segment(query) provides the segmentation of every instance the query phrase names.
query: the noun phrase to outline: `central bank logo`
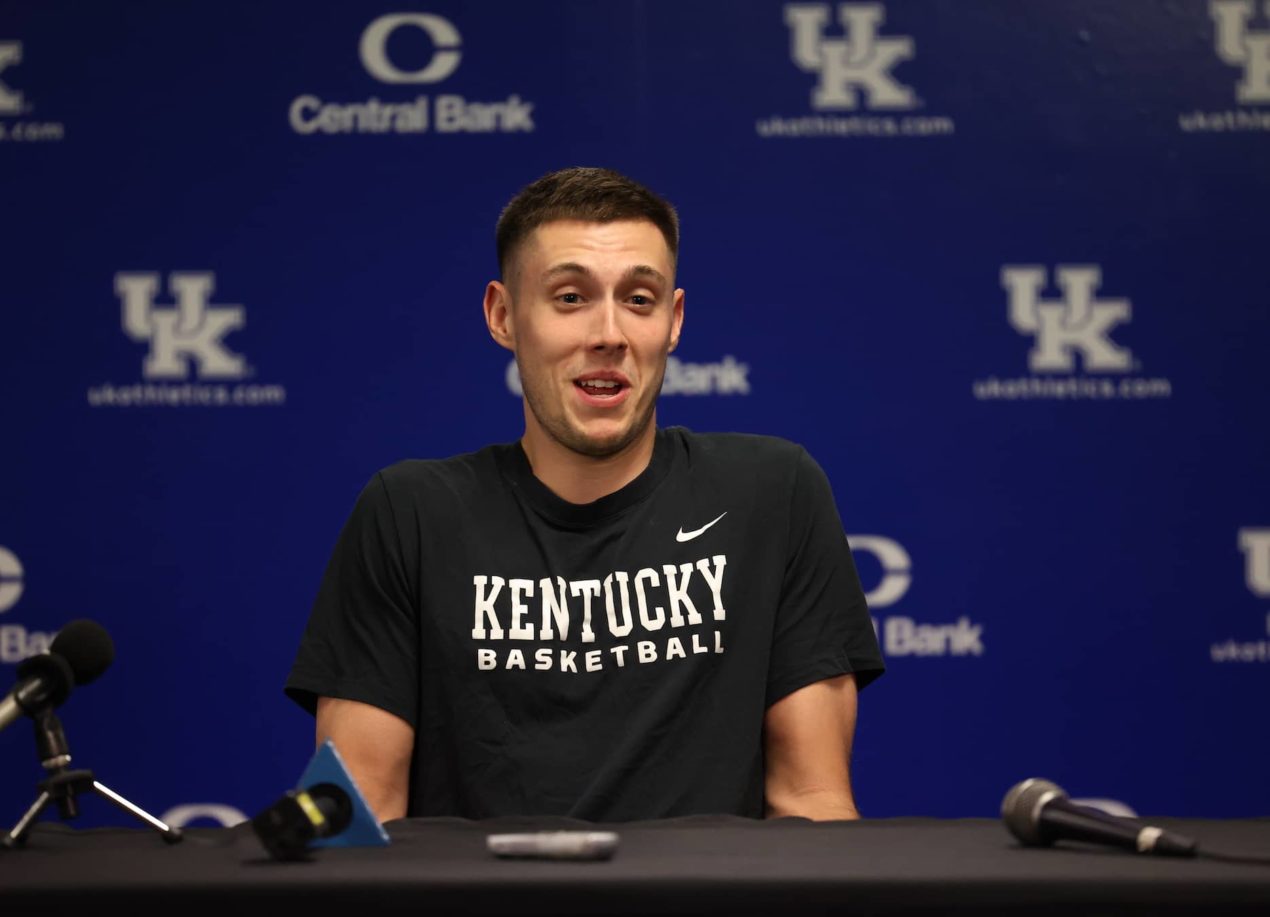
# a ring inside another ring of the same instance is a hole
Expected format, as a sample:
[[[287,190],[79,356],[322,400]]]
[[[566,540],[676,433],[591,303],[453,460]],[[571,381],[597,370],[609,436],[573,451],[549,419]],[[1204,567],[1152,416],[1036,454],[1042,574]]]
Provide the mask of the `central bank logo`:
[[[293,132],[304,135],[325,134],[406,134],[513,133],[534,131],[533,103],[524,101],[516,93],[495,101],[471,101],[453,92],[431,96],[418,94],[382,99],[377,95],[351,102],[326,100],[312,93],[295,96],[288,109],[288,120]],[[373,19],[362,31],[356,47],[362,66],[371,78],[390,87],[422,87],[443,82],[455,74],[462,60],[462,36],[451,20],[431,12],[391,12]],[[430,48],[424,59],[409,59],[406,44],[425,40]]]
[[[891,72],[897,64],[914,56],[914,40],[907,36],[879,37],[879,30],[885,19],[885,9],[881,3],[842,3],[837,6],[838,20],[844,33],[843,37],[825,37],[832,11],[830,4],[789,4],[784,7],[785,21],[791,33],[791,57],[801,70],[819,75],[819,82],[812,92],[812,107],[817,110],[856,110],[862,94],[869,109],[905,110],[917,107],[918,101],[912,89],[900,83]]]
[[[381,82],[399,84],[419,84],[439,82],[447,78],[458,68],[461,58],[461,35],[451,22],[437,15],[425,13],[394,13],[379,17],[370,23],[362,34],[359,46],[360,59],[368,72]],[[388,41],[394,33],[403,28],[415,29],[423,32],[433,45],[433,55],[425,67],[412,71],[404,70],[395,64],[388,56]]]
[[[985,651],[983,640],[984,625],[973,623],[967,615],[961,615],[955,622],[948,624],[920,623],[911,616],[890,613],[884,618],[873,617],[873,624],[883,651],[887,656],[981,656]],[[847,541],[853,556],[859,561],[863,555],[870,555],[881,568],[881,577],[874,587],[864,592],[871,613],[897,604],[908,593],[912,580],[912,565],[908,551],[898,541],[879,535],[847,535]]]
[[[722,360],[708,363],[687,362],[673,356],[668,357],[660,396],[750,395],[751,389],[748,374],[750,370],[749,364],[739,361],[731,355],[726,355]],[[523,397],[523,385],[514,357],[505,369],[505,382],[509,393],[517,397]]]
[[[1220,59],[1229,66],[1242,68],[1242,78],[1236,87],[1236,100],[1242,104],[1259,104],[1270,103],[1270,27],[1255,31],[1250,24],[1257,10],[1254,0],[1210,0],[1209,11],[1215,26],[1215,49]],[[1266,19],[1270,21],[1270,0],[1265,0],[1261,6]]]
[[[1247,587],[1257,598],[1270,598],[1270,529],[1242,528],[1238,534],[1238,544],[1245,557],[1245,576]]]
[[[1102,271],[1098,264],[1057,265],[1052,278],[1057,295],[1051,295],[1049,271],[1042,265],[1022,264],[1002,266],[998,280],[1007,297],[1005,312],[1009,325],[1019,334],[1033,341],[1027,353],[1027,369],[1035,375],[1005,380],[994,376],[973,381],[972,390],[977,400],[1060,400],[1155,399],[1172,397],[1171,382],[1166,378],[1145,378],[1131,374],[1140,367],[1132,352],[1113,337],[1119,327],[1129,322],[1134,311],[1128,298],[1101,295]]]
[[[190,803],[172,807],[162,814],[160,820],[171,827],[184,828],[196,823],[203,824],[208,822],[226,828],[231,828],[246,821],[248,817],[235,807],[219,803]]]
[[[4,81],[4,71],[21,63],[23,45],[19,42],[5,41],[0,43],[0,116],[9,115],[17,115],[24,112],[25,107],[22,93],[11,89]]]
[[[115,290],[122,301],[122,328],[133,341],[150,343],[150,351],[143,361],[143,374],[146,379],[169,380],[186,379],[193,363],[200,379],[240,379],[246,376],[245,360],[227,348],[222,340],[226,335],[245,326],[245,309],[240,305],[211,305],[210,300],[215,281],[213,273],[174,273],[168,277],[169,294],[176,300],[170,308],[156,305],[160,275],[152,273],[118,273],[115,277]]]
[[[896,604],[906,594],[911,583],[911,560],[904,547],[892,539],[871,535],[850,535],[847,540],[854,555],[865,551],[875,558],[881,567],[883,575],[876,586],[865,593],[866,601],[872,610]]]
[[[140,363],[143,382],[120,385],[105,383],[88,389],[88,403],[94,407],[164,407],[281,406],[287,398],[284,386],[243,382],[256,373],[225,339],[246,325],[246,311],[243,305],[212,302],[216,280],[214,272],[176,271],[168,275],[166,289],[162,289],[160,272],[120,272],[114,275],[114,293],[119,303],[122,329],[126,337],[148,348]]]
[[[1046,268],[1035,265],[1004,266],[1001,273],[1001,282],[1008,295],[1009,324],[1022,334],[1034,337],[1035,343],[1028,357],[1029,368],[1035,372],[1072,372],[1075,367],[1075,353],[1081,354],[1085,370],[1096,372],[1128,372],[1132,366],[1132,354],[1111,340],[1110,331],[1131,318],[1131,305],[1127,299],[1096,299],[1095,295],[1101,284],[1101,269],[1094,265],[1058,266],[1056,270],[1057,285],[1063,294],[1061,299],[1048,301],[1041,298],[1047,279]]]
[[[33,655],[47,651],[55,634],[30,630],[20,623],[6,623],[0,626],[0,664],[17,663]],[[13,608],[22,596],[24,589],[24,571],[21,563],[13,552],[0,545],[0,614]]]
[[[6,612],[12,608],[21,597],[24,587],[23,579],[24,573],[22,566],[17,557],[11,551],[0,545],[0,613]]]

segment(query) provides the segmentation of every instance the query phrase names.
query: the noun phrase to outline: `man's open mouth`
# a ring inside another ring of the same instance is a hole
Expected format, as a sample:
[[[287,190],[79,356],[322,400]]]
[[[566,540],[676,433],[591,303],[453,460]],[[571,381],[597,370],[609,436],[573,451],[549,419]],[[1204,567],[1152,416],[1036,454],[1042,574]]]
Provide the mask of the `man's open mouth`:
[[[613,397],[620,393],[625,386],[620,382],[613,380],[589,379],[591,380],[575,380],[574,384],[590,396],[601,398],[608,398]]]

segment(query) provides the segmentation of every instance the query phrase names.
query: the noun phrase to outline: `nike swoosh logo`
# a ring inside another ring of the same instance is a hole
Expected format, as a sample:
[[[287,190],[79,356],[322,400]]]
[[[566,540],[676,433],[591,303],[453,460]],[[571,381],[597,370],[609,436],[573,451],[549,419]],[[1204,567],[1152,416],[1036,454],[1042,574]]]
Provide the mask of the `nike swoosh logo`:
[[[715,519],[699,529],[689,532],[684,532],[681,527],[676,536],[676,542],[686,542],[694,539],[702,534],[722,519],[726,515],[726,511]]]

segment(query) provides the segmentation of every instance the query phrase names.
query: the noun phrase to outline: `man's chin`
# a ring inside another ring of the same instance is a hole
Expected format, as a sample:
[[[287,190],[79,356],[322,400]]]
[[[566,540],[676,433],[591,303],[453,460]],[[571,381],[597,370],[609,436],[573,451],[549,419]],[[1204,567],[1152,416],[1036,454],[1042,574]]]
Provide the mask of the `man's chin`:
[[[629,429],[608,434],[595,434],[579,431],[573,431],[565,445],[577,453],[596,458],[605,458],[618,454],[628,447],[635,438]]]
[[[564,445],[577,453],[596,458],[606,458],[620,453],[637,440],[648,424],[627,423],[619,425],[608,422],[586,426],[573,424],[567,433],[567,438],[561,439]]]

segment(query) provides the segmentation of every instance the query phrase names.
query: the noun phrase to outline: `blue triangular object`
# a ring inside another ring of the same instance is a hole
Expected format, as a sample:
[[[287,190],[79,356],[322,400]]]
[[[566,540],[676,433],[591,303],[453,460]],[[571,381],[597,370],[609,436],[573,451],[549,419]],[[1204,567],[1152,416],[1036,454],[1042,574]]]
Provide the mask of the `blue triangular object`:
[[[332,741],[328,739],[317,750],[301,777],[297,789],[304,790],[321,783],[335,784],[348,792],[353,805],[353,815],[347,829],[331,837],[312,840],[310,847],[336,846],[387,846],[390,841],[389,836],[373,813],[341,759]]]

